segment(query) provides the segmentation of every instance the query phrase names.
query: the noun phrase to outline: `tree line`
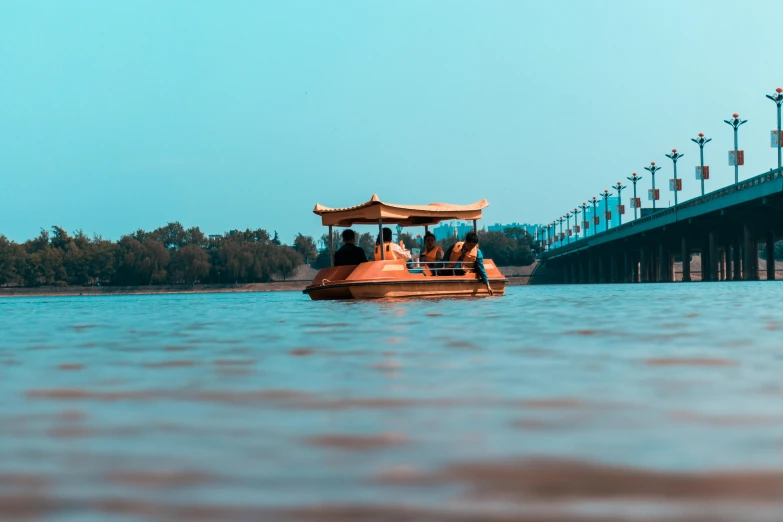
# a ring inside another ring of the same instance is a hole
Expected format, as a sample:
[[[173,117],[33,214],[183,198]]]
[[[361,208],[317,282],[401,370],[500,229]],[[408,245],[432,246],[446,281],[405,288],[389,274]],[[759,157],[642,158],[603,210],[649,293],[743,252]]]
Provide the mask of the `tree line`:
[[[50,231],[42,230],[38,237],[19,244],[0,235],[0,286],[25,286],[32,287],[46,285],[62,286],[105,285],[127,286],[194,283],[243,283],[266,282],[276,278],[288,279],[305,260],[314,261],[317,254],[315,242],[312,238],[298,234],[291,246],[282,244],[276,232],[272,236],[264,229],[235,231],[219,237],[206,237],[197,226],[187,229],[175,221],[150,232],[142,230],[123,236],[115,242],[97,236],[89,237],[80,230],[71,235],[56,225]]]
[[[208,283],[251,283],[290,278],[301,264],[310,264],[317,268],[329,266],[330,260],[328,248],[319,252],[313,237],[297,234],[290,246],[282,243],[275,231],[272,236],[264,229],[234,231],[218,237],[206,237],[197,226],[185,229],[178,221],[150,231],[138,230],[113,242],[96,235],[90,237],[80,230],[72,234],[57,226],[44,230],[35,238],[21,243],[12,242],[0,234],[0,286],[18,286],[33,287],[46,285],[63,286],[108,285],[125,286]],[[512,228],[501,232],[480,231],[480,246],[486,258],[492,258],[498,266],[528,265],[534,261],[535,245],[531,237],[519,229]],[[364,249],[368,259],[373,259],[376,236],[369,232],[357,236],[357,244]],[[407,248],[420,247],[422,238],[403,232],[399,236]],[[335,250],[342,245],[340,233],[335,230],[333,238]],[[438,242],[446,250],[457,238],[448,238]],[[328,235],[320,239],[328,246]]]

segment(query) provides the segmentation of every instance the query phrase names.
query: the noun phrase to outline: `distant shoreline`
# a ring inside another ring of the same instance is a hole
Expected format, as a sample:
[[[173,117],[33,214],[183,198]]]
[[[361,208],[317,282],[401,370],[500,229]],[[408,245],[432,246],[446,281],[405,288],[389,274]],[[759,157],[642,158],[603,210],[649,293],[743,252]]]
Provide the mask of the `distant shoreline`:
[[[0,288],[0,298],[27,297],[103,296],[110,295],[144,295],[177,294],[228,293],[279,292],[287,292],[302,291],[311,281],[300,281],[237,284],[156,285],[142,286],[101,286],[79,287],[22,287]],[[507,286],[516,286],[527,285],[529,276],[509,276]]]

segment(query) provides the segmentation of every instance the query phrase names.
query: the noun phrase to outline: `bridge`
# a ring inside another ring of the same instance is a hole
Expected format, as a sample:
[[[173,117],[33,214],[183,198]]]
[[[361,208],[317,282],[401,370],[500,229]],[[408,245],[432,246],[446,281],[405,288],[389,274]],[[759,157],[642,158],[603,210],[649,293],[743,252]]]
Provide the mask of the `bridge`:
[[[775,279],[774,242],[783,236],[783,169],[779,168],[668,208],[659,209],[648,215],[605,231],[555,246],[541,253],[541,260],[531,279],[531,283],[609,283],[741,280]],[[701,259],[701,272],[692,274],[690,259],[698,253]],[[765,245],[765,259],[760,271],[759,243]]]

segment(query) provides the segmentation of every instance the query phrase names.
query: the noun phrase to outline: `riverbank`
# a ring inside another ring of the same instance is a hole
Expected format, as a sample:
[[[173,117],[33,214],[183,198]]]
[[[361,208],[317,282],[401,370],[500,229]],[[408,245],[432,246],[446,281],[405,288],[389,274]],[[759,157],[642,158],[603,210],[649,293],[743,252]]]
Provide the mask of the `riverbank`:
[[[288,281],[282,282],[238,284],[211,284],[177,285],[123,286],[58,287],[40,287],[32,288],[22,287],[0,288],[0,298],[7,297],[37,297],[70,296],[128,295],[210,293],[274,292],[287,291],[301,291],[311,281]]]

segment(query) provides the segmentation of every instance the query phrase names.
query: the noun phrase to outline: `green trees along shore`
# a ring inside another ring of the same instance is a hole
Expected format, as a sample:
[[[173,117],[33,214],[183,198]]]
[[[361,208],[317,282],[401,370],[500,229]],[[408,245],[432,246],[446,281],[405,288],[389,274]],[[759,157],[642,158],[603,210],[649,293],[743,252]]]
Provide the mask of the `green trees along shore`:
[[[275,233],[271,236],[265,229],[233,231],[222,236],[206,237],[197,226],[186,229],[177,221],[149,232],[142,230],[124,236],[115,242],[97,236],[89,237],[80,230],[71,235],[56,225],[50,231],[42,230],[38,237],[19,244],[0,234],[0,286],[36,287],[45,285],[64,286],[104,285],[133,286],[163,284],[223,283],[251,283],[290,278],[298,267],[305,263],[320,267],[329,265],[329,251],[319,253],[314,238],[298,234],[290,246],[283,244]],[[499,265],[527,265],[533,262],[533,242],[529,236],[507,228],[506,232],[481,232],[481,247],[485,256],[493,259]],[[371,259],[376,237],[366,233],[360,235],[358,243]],[[401,238],[409,248],[418,245],[418,240],[403,232]],[[339,234],[335,231],[335,249],[340,247]],[[452,238],[443,242],[447,246],[454,242]]]

